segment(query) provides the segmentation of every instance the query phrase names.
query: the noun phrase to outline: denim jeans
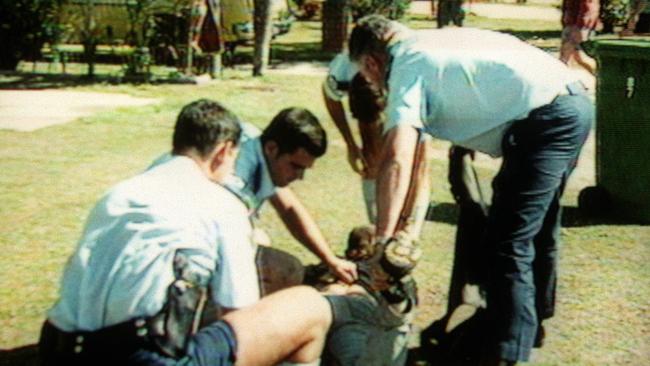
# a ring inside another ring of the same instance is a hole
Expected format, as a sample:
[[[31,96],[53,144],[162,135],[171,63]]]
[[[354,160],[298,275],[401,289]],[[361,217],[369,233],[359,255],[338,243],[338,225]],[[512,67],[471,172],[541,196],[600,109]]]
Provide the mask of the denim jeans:
[[[233,366],[235,362],[236,346],[235,336],[231,327],[226,323],[222,321],[218,321],[200,329],[198,332],[191,337],[188,343],[186,356],[178,360],[167,357],[154,350],[142,349],[131,355],[125,364],[133,366]]]
[[[509,361],[528,361],[540,321],[553,316],[554,310],[561,208],[560,199],[567,179],[575,165],[594,118],[594,106],[587,96],[581,93],[577,95],[560,95],[551,103],[534,110],[525,119],[514,122],[503,138],[503,164],[493,182],[493,201],[490,209],[484,243],[490,252],[490,265],[487,293],[490,324],[493,332],[487,352]]]
[[[406,363],[409,330],[409,318],[414,314],[410,312],[402,314],[397,314],[390,310],[386,303],[381,303],[369,295],[350,295],[342,296],[330,295],[326,297],[332,307],[334,321],[329,331],[322,357],[322,365],[327,366],[400,366]]]
[[[236,339],[232,328],[223,321],[218,321],[202,328],[189,339],[185,357],[178,359],[168,357],[157,351],[153,342],[138,338],[137,343],[126,334],[105,339],[99,341],[98,333],[84,332],[85,344],[92,341],[92,347],[83,352],[72,352],[72,346],[68,347],[75,339],[80,337],[81,333],[65,333],[46,321],[44,325],[39,343],[39,349],[42,365],[47,366],[57,366],[61,365],[74,366],[96,365],[101,366],[125,365],[132,366],[233,366],[236,353]]]

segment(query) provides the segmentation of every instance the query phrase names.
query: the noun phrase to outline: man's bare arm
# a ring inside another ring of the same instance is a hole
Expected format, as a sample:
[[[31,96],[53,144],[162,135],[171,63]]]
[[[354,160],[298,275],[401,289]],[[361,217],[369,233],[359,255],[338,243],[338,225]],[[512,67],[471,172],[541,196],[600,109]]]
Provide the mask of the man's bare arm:
[[[377,236],[380,240],[389,238],[393,236],[409,187],[415,149],[417,145],[418,131],[412,127],[403,125],[391,129],[385,136],[379,167],[377,187]]]
[[[270,198],[272,204],[278,213],[280,217],[293,236],[297,240],[329,266],[336,275],[345,282],[350,283],[357,279],[356,265],[351,262],[338,258],[331,249],[314,220],[295,194],[288,188],[280,188],[275,195]]]
[[[361,152],[361,151],[354,138],[347,119],[342,103],[329,97],[323,88],[323,95],[326,107],[331,117],[344,140],[347,148],[347,153],[348,161],[354,171],[362,175],[366,169],[366,163]]]

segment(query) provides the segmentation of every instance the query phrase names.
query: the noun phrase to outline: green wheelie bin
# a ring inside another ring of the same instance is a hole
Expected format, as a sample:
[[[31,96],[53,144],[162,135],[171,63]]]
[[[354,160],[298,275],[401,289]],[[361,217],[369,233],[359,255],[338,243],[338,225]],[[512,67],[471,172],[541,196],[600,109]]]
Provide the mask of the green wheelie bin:
[[[650,223],[650,38],[637,38],[633,39],[603,39],[590,41],[585,44],[585,50],[597,60],[598,66],[596,97],[596,187],[585,188],[581,193],[579,199],[580,210],[590,213],[601,211],[631,222]]]

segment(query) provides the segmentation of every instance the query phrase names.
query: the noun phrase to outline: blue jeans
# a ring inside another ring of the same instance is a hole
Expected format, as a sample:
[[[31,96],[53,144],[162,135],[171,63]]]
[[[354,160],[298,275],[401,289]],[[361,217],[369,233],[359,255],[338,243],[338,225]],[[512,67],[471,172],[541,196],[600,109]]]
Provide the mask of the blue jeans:
[[[234,333],[230,326],[222,320],[200,329],[196,334],[191,337],[188,343],[186,356],[178,360],[167,357],[154,350],[142,349],[136,352],[128,358],[127,364],[131,366],[229,366],[233,366],[235,362],[236,348],[236,341]]]
[[[325,296],[332,308],[334,320],[330,328],[322,357],[322,365],[333,366],[363,366],[367,365],[380,366],[386,365],[395,366],[405,365],[407,355],[408,337],[409,333],[408,314],[397,314],[390,310],[386,302],[381,302],[369,295],[347,295],[343,296],[329,295]]]
[[[494,333],[487,351],[503,359],[511,361],[528,361],[540,321],[553,316],[554,310],[561,208],[560,200],[567,178],[575,166],[579,154],[589,132],[594,116],[594,106],[587,96],[582,94],[559,96],[551,103],[532,111],[526,119],[516,121],[508,130],[503,139],[503,164],[493,182],[493,201],[490,209],[484,243],[490,252],[490,269],[487,291],[489,316]]]

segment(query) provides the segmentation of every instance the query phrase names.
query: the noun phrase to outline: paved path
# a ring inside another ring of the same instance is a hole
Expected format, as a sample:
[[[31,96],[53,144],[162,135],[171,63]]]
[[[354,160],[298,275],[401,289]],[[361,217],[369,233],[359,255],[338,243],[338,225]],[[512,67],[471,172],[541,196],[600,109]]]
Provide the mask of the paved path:
[[[0,90],[0,129],[7,129],[23,131],[30,131],[49,126],[69,122],[75,119],[93,114],[97,112],[124,107],[145,105],[158,102],[156,99],[138,98],[123,94],[88,92],[79,92],[55,90]]]
[[[547,5],[542,6],[521,4],[480,2],[472,2],[466,1],[465,4],[469,12],[481,17],[505,19],[533,19],[555,21],[560,22],[561,12],[558,8]],[[417,14],[431,14],[431,5],[430,1],[415,1],[411,3],[410,12]]]
[[[560,25],[561,13],[560,9],[549,7],[530,6],[501,4],[478,3],[473,3],[468,8],[468,12],[473,13],[479,16],[491,18],[510,19],[535,19],[540,20],[557,21]]]

